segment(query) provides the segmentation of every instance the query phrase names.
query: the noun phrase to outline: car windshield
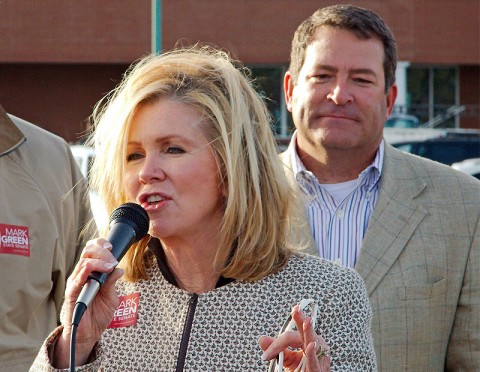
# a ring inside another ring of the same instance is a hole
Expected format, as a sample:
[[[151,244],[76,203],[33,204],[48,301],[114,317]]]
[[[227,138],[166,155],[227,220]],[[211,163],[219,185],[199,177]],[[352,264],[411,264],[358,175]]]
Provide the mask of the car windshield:
[[[393,145],[403,151],[412,153],[444,164],[450,165],[456,162],[471,158],[480,157],[480,146],[478,141],[425,141],[427,142],[408,143],[404,143]]]

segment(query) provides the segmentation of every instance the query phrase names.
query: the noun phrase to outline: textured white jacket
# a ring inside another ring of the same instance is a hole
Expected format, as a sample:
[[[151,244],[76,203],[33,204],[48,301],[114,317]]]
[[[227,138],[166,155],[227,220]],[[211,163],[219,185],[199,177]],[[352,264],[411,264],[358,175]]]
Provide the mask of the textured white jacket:
[[[207,293],[197,294],[188,293],[169,283],[162,274],[152,255],[153,264],[149,272],[150,279],[133,283],[122,281],[116,282],[119,296],[139,293],[136,324],[124,327],[106,329],[96,352],[96,358],[92,363],[76,370],[135,371],[173,371],[177,370],[194,371],[265,371],[269,364],[261,359],[262,352],[257,342],[261,335],[276,335],[289,315],[293,306],[305,298],[313,298],[319,307],[316,331],[323,336],[331,349],[332,361],[332,371],[375,371],[376,365],[371,330],[371,311],[364,283],[355,271],[316,257],[305,255],[294,255],[282,271],[255,282],[233,281]],[[59,327],[45,342],[31,370],[36,372],[53,370],[49,364],[48,349],[62,331]],[[132,311],[125,309],[117,314],[125,319],[133,315]]]

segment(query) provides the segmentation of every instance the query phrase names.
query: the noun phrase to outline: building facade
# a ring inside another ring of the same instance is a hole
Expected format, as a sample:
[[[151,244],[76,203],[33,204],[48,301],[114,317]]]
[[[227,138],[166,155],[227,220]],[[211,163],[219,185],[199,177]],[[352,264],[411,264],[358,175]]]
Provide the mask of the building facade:
[[[268,105],[276,121],[275,132],[280,137],[288,137],[292,130],[291,120],[284,104],[282,88],[283,73],[288,69],[290,44],[294,31],[300,22],[317,9],[338,2],[321,0],[156,0],[76,1],[54,0],[32,1],[2,0],[0,6],[0,103],[7,111],[39,125],[73,142],[81,138],[88,126],[88,119],[96,102],[117,85],[129,64],[148,53],[171,49],[176,45],[189,45],[199,42],[211,43],[224,49],[251,68],[262,94],[268,97]],[[400,95],[395,110],[417,116],[424,125],[443,127],[480,128],[480,0],[354,0],[347,2],[376,11],[387,22],[397,39],[400,63],[396,72]]]

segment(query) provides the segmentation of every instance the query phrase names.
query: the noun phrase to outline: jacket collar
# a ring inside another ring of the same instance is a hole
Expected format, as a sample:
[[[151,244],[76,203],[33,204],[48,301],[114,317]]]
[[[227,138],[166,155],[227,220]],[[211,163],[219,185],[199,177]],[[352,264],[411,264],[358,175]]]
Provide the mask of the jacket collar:
[[[421,173],[409,159],[408,155],[386,144],[385,149],[384,166],[382,174],[379,197],[371,220],[364,239],[355,268],[365,281],[369,295],[371,294],[396,261],[420,223],[428,212],[423,205],[418,202],[417,198],[428,187]]]
[[[0,106],[0,157],[6,155],[17,148],[24,142],[26,141],[26,137],[15,124],[9,116],[1,105]]]
[[[159,269],[166,281],[178,288],[180,288],[174,274],[170,269],[168,265],[167,260],[163,248],[159,239],[152,237],[148,243],[148,247],[154,254],[156,258]],[[230,278],[226,278],[221,275],[216,284],[216,288],[221,287],[234,281],[234,279]]]
[[[369,296],[372,293],[394,263],[405,247],[410,238],[428,212],[417,200],[417,197],[423,193],[427,186],[420,169],[416,168],[407,155],[385,143],[385,150],[379,195],[372,219],[369,224],[357,261],[355,269],[365,281]],[[300,200],[297,224],[300,226],[299,235],[304,237],[311,243],[306,252],[312,254],[317,255],[313,238],[303,206],[303,202]],[[289,148],[280,156],[285,165],[289,180],[293,187],[299,188],[294,178],[291,161],[294,148],[291,143]],[[302,194],[297,189],[297,195]]]

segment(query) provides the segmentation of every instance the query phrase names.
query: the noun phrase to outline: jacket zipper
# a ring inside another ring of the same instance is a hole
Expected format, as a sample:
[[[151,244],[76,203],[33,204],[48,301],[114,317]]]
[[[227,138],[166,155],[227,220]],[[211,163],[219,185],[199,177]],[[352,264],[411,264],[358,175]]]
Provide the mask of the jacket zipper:
[[[188,345],[194,317],[197,303],[198,301],[198,294],[194,293],[189,301],[187,313],[185,321],[184,326],[179,352],[177,361],[176,372],[182,372],[184,368]]]

